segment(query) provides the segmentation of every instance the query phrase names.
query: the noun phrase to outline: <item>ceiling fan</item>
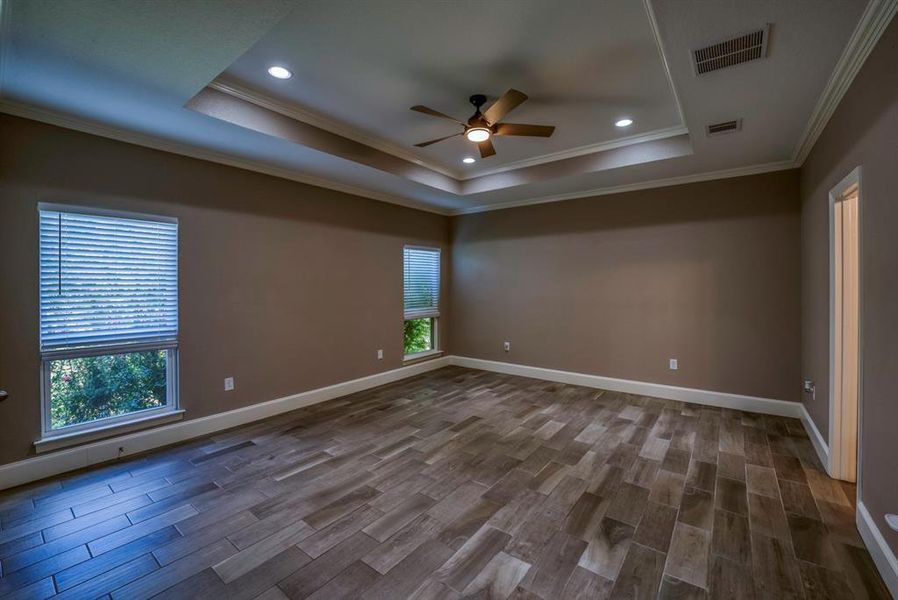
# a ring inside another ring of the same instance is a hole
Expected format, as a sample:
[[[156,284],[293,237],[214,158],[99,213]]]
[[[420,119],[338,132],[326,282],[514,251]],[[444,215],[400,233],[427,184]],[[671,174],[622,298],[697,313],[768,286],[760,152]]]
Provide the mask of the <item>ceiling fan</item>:
[[[556,127],[540,125],[505,123],[500,123],[501,119],[527,99],[527,95],[517,90],[510,89],[481,114],[480,108],[487,102],[487,96],[480,94],[472,95],[469,99],[470,103],[475,106],[475,113],[464,123],[436,110],[420,105],[413,106],[410,110],[450,120],[462,126],[464,131],[448,136],[416,144],[415,147],[425,147],[444,140],[463,135],[470,141],[478,144],[481,157],[485,158],[497,154],[490,138],[494,136],[523,136],[550,137]]]

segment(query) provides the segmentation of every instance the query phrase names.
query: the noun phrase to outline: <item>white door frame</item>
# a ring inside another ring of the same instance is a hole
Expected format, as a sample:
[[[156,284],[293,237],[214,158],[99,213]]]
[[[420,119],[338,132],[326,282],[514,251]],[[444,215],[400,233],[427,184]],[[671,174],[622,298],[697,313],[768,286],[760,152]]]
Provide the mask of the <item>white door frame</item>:
[[[829,407],[829,462],[826,466],[830,476],[836,479],[851,479],[851,468],[846,468],[843,459],[850,444],[857,444],[856,482],[859,495],[862,475],[861,460],[863,411],[862,407],[863,389],[863,270],[862,266],[863,248],[862,224],[863,200],[861,178],[861,167],[857,166],[829,192],[828,210],[829,216]],[[835,363],[836,327],[841,325],[836,323],[836,295],[835,203],[854,186],[857,186],[858,202],[858,347],[857,433],[856,441],[843,439],[840,433],[842,429],[842,416],[841,397],[836,394],[835,385]]]

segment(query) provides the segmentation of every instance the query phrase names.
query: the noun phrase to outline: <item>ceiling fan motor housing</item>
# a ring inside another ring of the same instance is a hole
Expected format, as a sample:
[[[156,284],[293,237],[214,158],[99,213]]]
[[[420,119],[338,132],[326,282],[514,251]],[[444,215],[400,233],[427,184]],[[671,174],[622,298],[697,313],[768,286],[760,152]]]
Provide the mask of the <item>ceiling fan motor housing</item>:
[[[496,154],[490,138],[494,135],[514,136],[550,137],[554,130],[554,126],[507,123],[501,122],[507,113],[528,99],[525,93],[510,88],[482,114],[481,108],[487,101],[487,96],[483,94],[476,94],[469,97],[469,101],[475,108],[475,112],[465,123],[441,112],[422,105],[412,106],[411,110],[451,121],[463,127],[463,132],[416,144],[415,147],[425,147],[461,135],[478,145],[482,159]]]
[[[475,113],[467,120],[468,128],[484,128],[492,131],[490,125],[484,118],[481,112],[480,107],[486,103],[487,97],[481,94],[470,95],[469,102],[476,107]]]

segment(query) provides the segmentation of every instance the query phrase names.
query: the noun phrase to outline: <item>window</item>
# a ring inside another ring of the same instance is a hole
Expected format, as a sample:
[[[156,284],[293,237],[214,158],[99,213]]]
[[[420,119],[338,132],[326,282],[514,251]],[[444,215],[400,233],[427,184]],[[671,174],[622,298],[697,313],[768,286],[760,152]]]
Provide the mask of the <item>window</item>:
[[[39,208],[40,238],[40,344],[42,364],[43,430],[45,436],[87,430],[173,410],[177,403],[178,282],[178,223],[171,218],[140,216],[42,204]]]
[[[404,246],[404,352],[407,359],[438,350],[437,336],[438,328],[440,284],[440,249],[409,246]]]

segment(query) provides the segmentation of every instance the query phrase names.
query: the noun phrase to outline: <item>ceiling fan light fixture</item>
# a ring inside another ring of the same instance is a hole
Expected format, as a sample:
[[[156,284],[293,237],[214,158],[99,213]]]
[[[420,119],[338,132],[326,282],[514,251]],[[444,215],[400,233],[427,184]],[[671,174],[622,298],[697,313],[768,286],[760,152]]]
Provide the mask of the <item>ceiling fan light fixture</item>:
[[[477,143],[485,141],[491,137],[491,133],[489,129],[485,127],[470,127],[464,134],[469,141]]]
[[[288,69],[282,66],[274,65],[268,68],[267,71],[271,76],[280,79],[288,79],[292,77],[292,72]]]
[[[484,94],[473,94],[468,101],[476,108],[474,113],[465,123],[446,114],[423,105],[411,106],[412,111],[451,121],[462,127],[462,130],[454,134],[414,144],[418,148],[423,148],[442,141],[462,135],[469,141],[477,144],[481,159],[485,159],[497,153],[491,140],[492,136],[523,136],[547,138],[552,136],[555,126],[514,123],[506,123],[502,121],[509,112],[528,99],[525,93],[510,88],[483,113],[480,108],[488,101]],[[463,157],[463,163],[468,164],[475,162],[473,157]]]
[[[628,127],[634,123],[633,119],[629,118],[623,118],[615,122],[615,126],[619,128],[623,128]]]

